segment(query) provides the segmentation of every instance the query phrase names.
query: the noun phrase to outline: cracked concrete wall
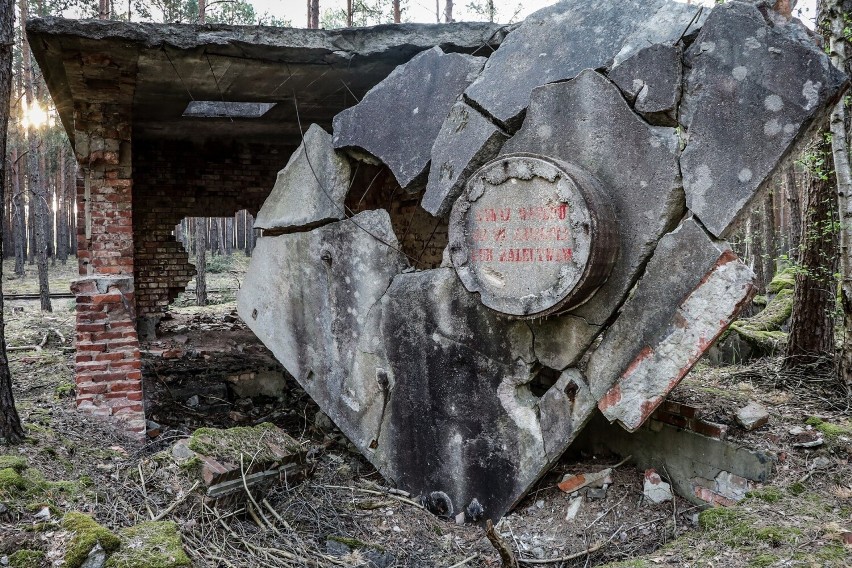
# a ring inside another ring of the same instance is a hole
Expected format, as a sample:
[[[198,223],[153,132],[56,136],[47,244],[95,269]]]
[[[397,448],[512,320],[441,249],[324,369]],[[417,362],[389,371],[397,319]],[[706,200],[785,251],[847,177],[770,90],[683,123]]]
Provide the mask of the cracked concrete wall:
[[[631,431],[642,425],[752,297],[753,275],[722,238],[778,167],[841,96],[848,83],[797,23],[772,13],[770,2],[728,2],[709,12],[671,1],[602,3],[567,0],[538,12],[511,32],[486,63],[432,49],[399,68],[362,101],[335,119],[334,146],[345,150],[353,175],[345,202],[350,219],[285,228],[294,234],[261,237],[238,301],[241,316],[382,474],[440,513],[469,521],[496,519],[510,509],[574,440],[597,411]],[[407,241],[412,233],[421,241],[449,243],[441,264],[422,262]],[[309,181],[290,191],[306,191],[305,203],[330,198],[331,192]],[[574,302],[559,303],[582,285],[584,271],[595,272],[594,286]],[[606,215],[583,188],[599,187]],[[531,301],[542,289],[558,296],[552,304]],[[589,254],[611,237],[610,256]],[[544,174],[530,164],[537,160],[552,165]],[[443,90],[436,76],[453,75]],[[326,169],[314,175],[316,181],[334,173]],[[475,499],[486,511],[467,506]]]

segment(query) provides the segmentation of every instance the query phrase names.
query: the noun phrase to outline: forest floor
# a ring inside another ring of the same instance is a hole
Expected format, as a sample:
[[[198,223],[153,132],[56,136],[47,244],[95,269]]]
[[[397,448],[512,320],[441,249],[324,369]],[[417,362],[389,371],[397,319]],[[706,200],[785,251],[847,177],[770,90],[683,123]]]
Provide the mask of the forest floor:
[[[213,507],[197,493],[190,493],[191,481],[171,459],[170,446],[190,433],[188,427],[171,427],[143,447],[123,437],[104,424],[75,412],[73,400],[73,300],[55,300],[53,314],[40,313],[37,302],[16,300],[6,302],[7,343],[10,347],[43,344],[43,348],[9,353],[17,403],[27,431],[26,443],[13,447],[0,444],[0,565],[13,564],[17,550],[36,550],[34,566],[56,566],[69,535],[59,521],[69,510],[88,513],[113,532],[159,515],[177,523],[186,552],[196,566],[346,566],[499,567],[500,559],[481,528],[435,517],[412,502],[383,490],[387,483],[332,426],[317,417],[318,409],[294,381],[289,383],[274,422],[308,447],[313,461],[313,472],[303,482],[271,488],[266,494],[271,524],[261,529],[246,512],[245,502],[221,503]],[[729,440],[765,452],[777,459],[775,476],[734,507],[702,510],[683,499],[656,505],[643,500],[643,472],[628,462],[614,471],[613,482],[601,499],[572,498],[554,487],[564,473],[595,472],[619,462],[618,457],[582,455],[560,462],[496,528],[524,565],[649,567],[653,566],[730,567],[803,566],[852,566],[852,416],[845,393],[836,384],[805,376],[791,377],[778,372],[778,360],[769,358],[742,365],[716,367],[701,363],[672,394],[673,399],[698,405],[708,418],[729,426]],[[221,321],[234,311],[232,292],[213,293],[214,306],[194,307],[188,294],[171,310],[176,322]],[[732,413],[754,399],[770,409],[770,424],[750,433],[735,425]],[[224,290],[238,285],[243,258],[208,279],[208,288]],[[818,448],[795,447],[797,427],[824,441]],[[62,268],[52,278],[57,284],[74,278],[73,271]],[[9,271],[4,271],[4,292],[30,291],[22,282],[10,291]]]

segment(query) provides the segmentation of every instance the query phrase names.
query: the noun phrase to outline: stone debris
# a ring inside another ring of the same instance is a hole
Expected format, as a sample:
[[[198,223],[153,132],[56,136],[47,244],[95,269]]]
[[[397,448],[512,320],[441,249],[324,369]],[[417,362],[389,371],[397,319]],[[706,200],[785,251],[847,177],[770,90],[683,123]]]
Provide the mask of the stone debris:
[[[420,205],[434,216],[442,217],[449,213],[453,203],[460,194],[469,176],[497,154],[508,136],[492,122],[466,103],[460,101],[455,104],[444,122],[432,148],[431,163],[426,191]]]
[[[171,455],[180,464],[191,466],[206,488],[208,498],[216,498],[245,490],[244,483],[250,487],[263,485],[283,479],[293,482],[304,476],[307,470],[307,450],[282,430],[267,422],[256,427],[239,427],[223,430],[212,428],[201,428],[195,431],[191,437],[179,440],[172,448]]]
[[[640,51],[612,69],[608,76],[619,88],[625,96],[633,105],[634,110],[650,123],[662,126],[677,126],[677,108],[680,101],[681,93],[683,62],[680,46],[657,44]]]
[[[727,237],[738,218],[748,210],[748,205],[799,140],[806,140],[811,126],[820,124],[846,86],[846,77],[831,64],[827,56],[795,21],[783,24],[768,21],[754,3],[733,1],[715,7],[695,41],[685,53],[685,66],[691,70],[686,74],[680,122],[687,129],[686,146],[681,159],[687,206],[716,237]]]
[[[465,96],[478,108],[482,109],[507,129],[516,130],[530,101],[530,94],[536,87],[574,78],[583,70],[605,68],[626,59],[640,49],[653,44],[673,44],[689,30],[700,11],[698,7],[665,0],[621,0],[617,2],[589,2],[585,0],[566,0],[533,13],[515,30],[508,35],[499,48],[489,59],[481,75],[465,92]]]
[[[350,184],[351,170],[347,156],[333,150],[332,136],[315,124],[309,127],[300,146],[292,155],[287,164],[278,174],[274,187],[258,213],[253,227],[269,230],[295,228],[309,228],[328,221],[346,218],[344,202]]]
[[[572,499],[566,512],[565,520],[568,521],[575,519],[579,513],[582,507],[584,498],[579,496]]]
[[[607,468],[598,472],[577,474],[578,475],[566,474],[557,486],[560,490],[570,494],[587,487],[601,488],[612,483],[612,468]]]
[[[653,469],[647,469],[644,475],[644,496],[652,503],[657,504],[670,501],[674,498],[670,484],[663,481],[659,474]]]
[[[407,63],[398,67],[383,81],[370,90],[359,103],[335,116],[333,122],[333,142],[336,149],[353,148],[367,153],[389,167],[401,187],[408,188],[421,179],[431,159],[433,145],[449,112],[461,94],[483,67],[485,58],[455,53],[444,53],[438,46],[417,55]]]
[[[738,423],[745,429],[750,431],[762,427],[768,423],[770,416],[767,410],[759,403],[752,401],[746,406],[737,410],[735,417]]]

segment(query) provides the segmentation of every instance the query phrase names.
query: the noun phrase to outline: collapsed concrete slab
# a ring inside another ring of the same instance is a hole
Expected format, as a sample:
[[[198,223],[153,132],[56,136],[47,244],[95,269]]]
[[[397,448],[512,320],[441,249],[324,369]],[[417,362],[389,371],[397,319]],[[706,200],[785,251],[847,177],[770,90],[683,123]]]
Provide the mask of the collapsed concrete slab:
[[[327,221],[345,219],[344,201],[350,185],[351,170],[347,156],[335,151],[332,144],[332,136],[316,125],[311,125],[305,134],[303,142],[290,158],[286,166],[278,174],[273,190],[262,206],[254,222],[254,227],[264,229],[308,228]]]
[[[819,123],[845,88],[846,78],[796,22],[780,25],[764,16],[755,4],[735,1],[716,6],[686,56],[686,66],[692,70],[686,76],[680,122],[687,128],[687,142],[681,161],[688,207],[714,235],[723,237],[729,234],[740,215],[798,141],[807,138],[806,133],[811,126]]]
[[[370,90],[359,103],[334,117],[334,148],[351,148],[365,152],[390,168],[401,187],[407,188],[424,175],[431,158],[432,147],[444,121],[453,105],[467,86],[472,82],[485,63],[485,58],[453,53],[445,53],[437,46],[416,56],[412,60],[396,69],[383,81]]]
[[[606,190],[617,220],[620,253],[608,279],[588,301],[570,312],[576,317],[566,321],[563,327],[577,325],[586,342],[582,350],[589,345],[599,327],[605,324],[631,288],[660,237],[673,227],[685,212],[677,159],[677,139],[674,129],[649,126],[632,111],[615,85],[597,72],[587,70],[571,81],[544,86],[534,91],[523,128],[505,144],[501,153],[530,152],[556,158],[583,168],[596,178]]]
[[[653,44],[674,44],[693,27],[700,27],[700,7],[666,0],[624,0],[617,2],[588,2],[584,0],[566,0],[532,14],[514,31],[509,34],[500,47],[490,58],[479,78],[464,93],[473,105],[487,113],[506,129],[514,130],[519,127],[533,90],[539,86],[575,78],[582,70],[606,68],[629,57],[638,50]]]
[[[587,368],[591,391],[600,401],[599,407],[608,419],[617,420],[631,432],[640,426],[734,319],[755,292],[753,272],[724,244],[714,242],[694,220],[688,218],[681,226],[661,240],[642,278],[618,318],[605,333],[601,343],[590,357]]]
[[[456,198],[461,194],[464,184],[470,175],[497,154],[508,136],[492,122],[464,102],[458,101],[444,122],[432,148],[431,163],[426,191],[421,204],[424,209],[433,215],[441,217],[447,214]]]
[[[237,301],[239,315],[308,393],[347,435],[364,448],[376,436],[386,393],[374,376],[370,382],[360,384],[352,374],[355,352],[372,308],[387,290],[392,278],[408,265],[398,249],[397,240],[385,211],[368,211],[341,222],[334,223],[306,232],[259,239]]]
[[[679,46],[657,44],[640,51],[612,69],[608,76],[619,88],[633,105],[635,111],[652,124],[664,126],[677,126],[677,110],[681,95],[682,73],[682,54]]]

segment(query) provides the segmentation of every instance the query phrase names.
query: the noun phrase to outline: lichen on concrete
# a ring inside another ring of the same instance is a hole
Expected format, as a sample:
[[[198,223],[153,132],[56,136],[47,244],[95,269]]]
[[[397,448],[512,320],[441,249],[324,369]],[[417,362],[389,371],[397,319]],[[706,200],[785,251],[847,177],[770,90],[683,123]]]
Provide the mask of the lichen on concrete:
[[[236,427],[228,429],[206,428],[199,428],[191,435],[188,446],[190,450],[203,455],[230,462],[239,464],[241,455],[247,460],[253,460],[259,463],[264,462],[273,462],[280,459],[280,455],[274,451],[273,446],[285,451],[299,452],[301,448],[294,439],[271,423],[264,423],[254,427]]]

